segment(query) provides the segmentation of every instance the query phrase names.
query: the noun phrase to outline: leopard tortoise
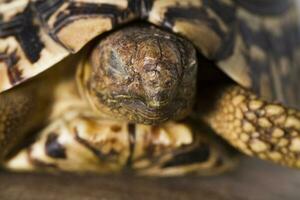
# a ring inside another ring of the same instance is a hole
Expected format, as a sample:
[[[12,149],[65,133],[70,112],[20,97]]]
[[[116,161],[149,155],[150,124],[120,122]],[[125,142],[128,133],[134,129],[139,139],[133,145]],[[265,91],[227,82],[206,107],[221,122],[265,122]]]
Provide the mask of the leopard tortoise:
[[[300,89],[298,77],[300,73],[300,32],[296,1],[285,0],[107,0],[1,0],[0,6],[0,154],[3,166],[12,169],[32,170],[37,169],[57,169],[71,171],[96,171],[101,173],[127,171],[150,175],[180,175],[193,172],[206,175],[227,170],[235,164],[235,157],[230,148],[211,132],[218,135],[235,148],[246,154],[291,167],[300,168]],[[31,133],[38,133],[32,140]]]

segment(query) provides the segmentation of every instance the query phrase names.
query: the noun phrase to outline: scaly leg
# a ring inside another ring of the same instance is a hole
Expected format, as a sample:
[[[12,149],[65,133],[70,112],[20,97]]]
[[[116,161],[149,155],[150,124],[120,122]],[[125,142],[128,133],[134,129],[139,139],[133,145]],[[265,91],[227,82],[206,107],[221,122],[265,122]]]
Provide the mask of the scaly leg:
[[[300,111],[287,108],[280,104],[273,103],[269,103],[259,98],[248,90],[236,85],[230,85],[228,86],[222,86],[216,93],[206,92],[201,92],[205,95],[199,98],[198,113],[216,132],[236,148],[249,155],[258,157],[262,159],[273,161],[280,164],[292,167],[300,168]],[[207,105],[207,102],[211,102],[211,106]],[[215,91],[213,88],[209,91]]]
[[[31,131],[43,122],[45,115],[47,111],[46,107],[41,109],[39,100],[38,95],[39,96],[37,88],[33,83],[29,83],[18,87],[0,94],[0,114],[1,112],[0,121],[0,160],[6,157],[20,142]]]
[[[74,71],[73,67],[74,58],[70,58],[60,63],[56,66],[29,81],[25,82],[18,86],[0,94],[0,162],[20,143],[21,143],[24,138],[34,130],[41,127],[49,118],[51,113],[55,114],[52,110],[53,103],[55,103],[60,96],[64,96],[64,91],[58,90],[60,85],[65,86],[61,84],[62,80],[69,80],[69,77],[74,77],[74,73],[70,72],[69,68]]]

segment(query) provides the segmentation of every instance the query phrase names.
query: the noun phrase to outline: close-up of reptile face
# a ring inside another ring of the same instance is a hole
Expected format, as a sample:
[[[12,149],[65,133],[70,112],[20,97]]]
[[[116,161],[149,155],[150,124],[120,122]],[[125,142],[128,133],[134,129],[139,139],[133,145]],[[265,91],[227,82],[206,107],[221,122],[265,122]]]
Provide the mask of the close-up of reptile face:
[[[196,85],[197,60],[195,51],[192,45],[186,40],[153,27],[139,28],[131,27],[112,34],[100,42],[92,53],[90,58],[91,68],[90,77],[87,82],[90,94],[89,98],[96,108],[113,118],[128,120],[132,122],[151,124],[165,121],[171,119],[181,119],[187,116],[191,111],[195,99]]]
[[[246,199],[299,200],[300,173],[300,1],[294,0],[0,0],[0,200],[12,199],[1,196],[6,193],[10,197],[14,194],[18,200],[47,199],[105,199],[109,200],[118,199],[207,199],[211,200]],[[64,190],[69,187],[75,197],[64,195]],[[106,176],[110,180],[104,183],[98,180]],[[107,194],[119,195],[111,198]],[[84,197],[77,196],[81,191]],[[44,190],[39,187],[43,183]]]

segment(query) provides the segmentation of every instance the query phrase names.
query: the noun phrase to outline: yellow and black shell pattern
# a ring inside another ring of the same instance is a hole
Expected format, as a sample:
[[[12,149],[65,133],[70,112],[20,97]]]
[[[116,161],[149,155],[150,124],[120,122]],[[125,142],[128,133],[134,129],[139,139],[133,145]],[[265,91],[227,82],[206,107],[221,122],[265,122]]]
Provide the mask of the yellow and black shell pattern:
[[[106,32],[133,21],[144,21],[179,34],[192,41],[197,48],[203,55],[212,60],[228,75],[234,80],[243,86],[251,89],[266,99],[283,103],[291,107],[300,108],[300,89],[298,78],[300,71],[300,38],[298,12],[295,0],[147,0],[14,0],[0,0],[0,93],[36,75],[50,67],[69,55],[77,52],[92,39]]]

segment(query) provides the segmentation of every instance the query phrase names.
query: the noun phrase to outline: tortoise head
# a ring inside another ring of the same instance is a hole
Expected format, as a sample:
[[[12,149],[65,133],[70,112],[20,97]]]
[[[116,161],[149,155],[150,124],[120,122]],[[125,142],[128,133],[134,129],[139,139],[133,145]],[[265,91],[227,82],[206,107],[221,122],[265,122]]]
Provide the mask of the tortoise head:
[[[112,34],[101,40],[99,44],[94,48],[86,66],[91,68],[86,82],[88,98],[96,109],[112,118],[126,120],[131,122],[149,124],[159,123],[171,119],[179,119],[185,117],[190,112],[193,105],[196,89],[196,75],[197,63],[195,50],[189,42],[182,38],[156,28],[148,26],[144,27],[135,26],[128,28],[122,29]]]

